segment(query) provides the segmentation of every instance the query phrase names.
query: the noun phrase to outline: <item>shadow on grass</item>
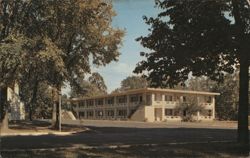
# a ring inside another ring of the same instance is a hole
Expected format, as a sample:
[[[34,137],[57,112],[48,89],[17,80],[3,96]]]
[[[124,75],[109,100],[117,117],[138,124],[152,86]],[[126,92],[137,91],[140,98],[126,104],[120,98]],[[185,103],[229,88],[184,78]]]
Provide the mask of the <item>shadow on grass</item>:
[[[9,125],[9,129],[18,130],[31,130],[39,128],[47,128],[51,125],[50,123],[45,121],[34,120],[32,121],[10,121]]]
[[[242,147],[239,146],[235,143],[225,143],[224,141],[236,142],[237,131],[233,129],[215,129],[193,128],[131,128],[109,127],[87,127],[91,129],[89,132],[81,132],[66,136],[47,135],[41,136],[14,136],[2,137],[2,148],[5,152],[1,153],[6,157],[13,155],[20,155],[17,157],[23,157],[24,154],[27,157],[66,157],[91,157],[228,157],[238,157],[243,155]],[[14,152],[5,150],[18,149],[41,149],[41,148],[46,150],[44,152],[26,151]],[[126,148],[119,148],[111,149],[106,147],[114,145],[120,146],[125,145],[132,145],[132,147]],[[105,148],[89,149],[83,149],[84,146],[101,146]],[[69,148],[66,150],[57,150],[62,147]],[[75,147],[80,146],[76,149],[70,149],[70,147]],[[152,145],[144,145],[146,144],[154,144]]]

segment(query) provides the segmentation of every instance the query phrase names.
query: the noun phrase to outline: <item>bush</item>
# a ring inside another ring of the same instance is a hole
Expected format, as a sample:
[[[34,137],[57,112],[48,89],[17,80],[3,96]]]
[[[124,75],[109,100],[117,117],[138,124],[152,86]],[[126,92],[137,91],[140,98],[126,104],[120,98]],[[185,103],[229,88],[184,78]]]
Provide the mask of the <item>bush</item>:
[[[182,121],[187,122],[189,122],[198,121],[194,119],[193,116],[197,114],[197,112],[205,113],[206,112],[204,107],[194,102],[190,102],[188,103],[182,103],[178,106],[176,106],[175,110],[178,111],[179,114],[181,114],[185,111],[186,114],[184,115],[186,116],[182,115]]]

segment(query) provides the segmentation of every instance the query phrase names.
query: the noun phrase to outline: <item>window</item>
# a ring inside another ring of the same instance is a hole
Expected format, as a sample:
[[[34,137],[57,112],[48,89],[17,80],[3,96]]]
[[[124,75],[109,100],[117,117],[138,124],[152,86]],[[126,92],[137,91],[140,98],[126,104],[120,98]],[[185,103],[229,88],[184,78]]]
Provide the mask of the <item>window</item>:
[[[206,103],[212,103],[212,97],[210,96],[205,97],[206,99]]]
[[[208,116],[212,116],[212,110],[208,110]]]
[[[114,114],[114,111],[112,110],[108,110],[107,112],[107,116],[112,116],[113,118]]]
[[[182,97],[183,101],[183,102],[187,102],[187,97],[185,96]]]
[[[103,99],[98,99],[96,102],[97,105],[103,105]]]
[[[97,116],[101,117],[102,115],[103,117],[103,111],[96,111]]]
[[[114,98],[107,98],[107,104],[111,105],[114,104]]]
[[[126,103],[127,99],[126,100],[126,96],[120,96],[122,97],[118,97],[118,103]]]
[[[130,102],[138,102],[139,100],[138,96],[136,95],[134,95],[130,97]]]
[[[93,111],[87,111],[87,117],[93,117]]]
[[[173,101],[173,96],[167,95],[165,95],[165,101]]]
[[[162,101],[162,95],[160,94],[155,94],[155,101]]]
[[[77,106],[77,104],[72,104],[73,108],[76,108]]]
[[[140,102],[144,101],[143,100],[143,97],[141,95],[140,97]]]
[[[173,109],[167,109],[166,107],[165,112],[165,116],[173,116]]]
[[[79,118],[84,118],[85,116],[85,112],[79,112]]]
[[[179,112],[177,110],[173,110],[173,115],[175,116],[179,116]]]
[[[151,100],[151,95],[146,95],[146,100],[147,104],[149,104]]]
[[[79,108],[84,108],[85,104],[85,102],[84,101],[80,101],[79,104]]]
[[[180,101],[180,96],[176,96],[175,99],[175,100]]]
[[[127,114],[127,110],[118,110],[118,116],[126,116]]]
[[[92,100],[88,100],[86,101],[87,107],[93,106],[94,105],[94,101]]]

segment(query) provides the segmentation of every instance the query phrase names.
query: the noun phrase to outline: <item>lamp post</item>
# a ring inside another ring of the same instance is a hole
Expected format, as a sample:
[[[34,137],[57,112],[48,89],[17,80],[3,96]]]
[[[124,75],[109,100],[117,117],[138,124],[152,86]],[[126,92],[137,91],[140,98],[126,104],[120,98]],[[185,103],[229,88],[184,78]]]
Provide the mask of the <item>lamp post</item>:
[[[59,125],[59,130],[61,133],[61,111],[62,99],[62,95],[60,90],[58,93],[59,97],[58,95],[59,103],[59,112],[58,125],[59,123],[58,127]]]

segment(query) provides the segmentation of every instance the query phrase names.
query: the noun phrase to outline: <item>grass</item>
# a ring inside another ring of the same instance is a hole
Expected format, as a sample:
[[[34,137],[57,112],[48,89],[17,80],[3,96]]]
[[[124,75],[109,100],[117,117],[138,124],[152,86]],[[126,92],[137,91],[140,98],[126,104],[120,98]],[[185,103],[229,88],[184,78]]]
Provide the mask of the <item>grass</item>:
[[[3,158],[48,158],[46,157],[55,158],[101,158],[99,157],[108,158],[125,158],[129,157],[134,158],[151,158],[180,157],[197,157],[208,158],[212,157],[233,158],[237,157],[244,156],[243,152],[241,147],[234,143],[204,143],[200,144],[196,144],[162,145],[153,146],[147,145],[149,146],[134,146],[126,148],[114,148],[86,149],[80,149],[82,148],[77,149],[57,150],[34,151],[4,152],[1,153]]]

